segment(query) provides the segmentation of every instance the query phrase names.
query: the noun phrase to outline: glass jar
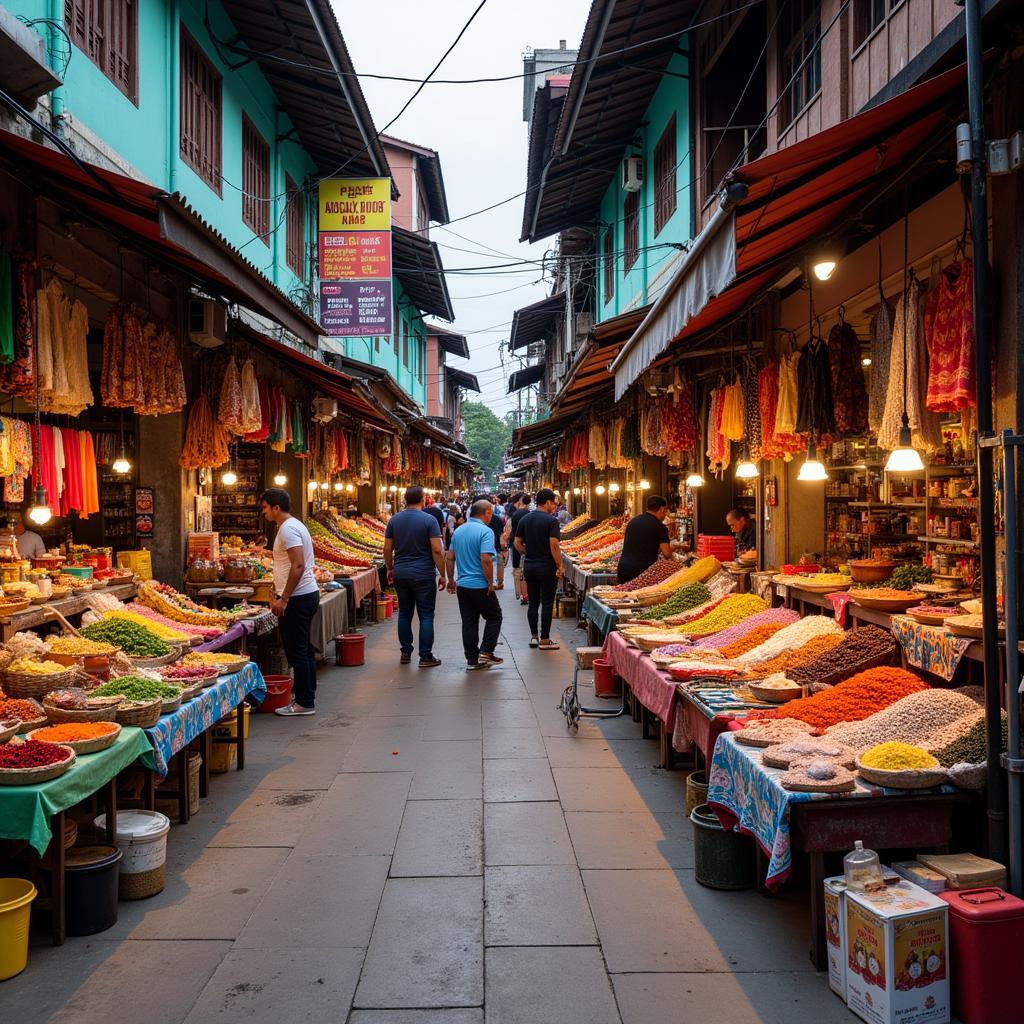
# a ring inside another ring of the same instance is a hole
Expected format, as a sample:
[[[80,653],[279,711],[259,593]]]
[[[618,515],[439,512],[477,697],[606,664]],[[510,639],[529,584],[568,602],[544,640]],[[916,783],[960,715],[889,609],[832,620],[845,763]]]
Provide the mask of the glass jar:
[[[848,889],[858,892],[875,892],[885,889],[879,858],[875,851],[864,848],[862,840],[857,840],[852,851],[844,857],[844,874]]]

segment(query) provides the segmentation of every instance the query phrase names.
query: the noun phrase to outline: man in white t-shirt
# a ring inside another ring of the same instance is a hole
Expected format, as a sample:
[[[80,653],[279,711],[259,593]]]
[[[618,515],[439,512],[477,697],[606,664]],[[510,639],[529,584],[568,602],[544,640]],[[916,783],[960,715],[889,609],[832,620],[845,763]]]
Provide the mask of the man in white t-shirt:
[[[276,710],[276,714],[284,716],[305,716],[315,714],[316,672],[316,655],[310,641],[310,626],[319,606],[319,587],[313,575],[314,555],[310,534],[304,524],[290,514],[291,500],[287,490],[271,487],[261,496],[261,509],[266,520],[277,525],[277,532],[273,547],[273,583],[276,597],[270,609],[280,620],[280,630],[287,660],[293,671],[293,703]]]

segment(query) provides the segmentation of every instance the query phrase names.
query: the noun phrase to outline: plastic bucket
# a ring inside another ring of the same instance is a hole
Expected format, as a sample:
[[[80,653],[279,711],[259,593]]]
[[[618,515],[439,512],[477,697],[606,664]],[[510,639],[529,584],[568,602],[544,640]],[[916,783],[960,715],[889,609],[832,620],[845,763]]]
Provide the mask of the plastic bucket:
[[[115,844],[123,855],[119,877],[119,894],[121,899],[137,899],[146,898],[162,891],[164,884],[167,838],[170,827],[170,819],[159,812],[144,810],[127,810],[118,814]],[[96,817],[94,824],[97,829],[106,830],[106,814]]]
[[[383,619],[391,618],[391,603],[385,599],[378,599],[376,603],[377,613],[378,620]]]
[[[690,819],[694,829],[694,860],[696,880],[705,887],[721,890],[736,890],[752,888],[755,882],[755,860],[750,837],[723,828],[712,808],[706,804],[700,804],[691,812]]]
[[[702,771],[696,771],[689,774],[686,780],[685,812],[689,817],[696,807],[705,803],[707,797],[708,787],[706,773]]]
[[[599,697],[618,696],[620,692],[619,683],[615,675],[610,661],[599,658],[593,662],[595,695]]]
[[[350,667],[361,666],[365,663],[365,634],[357,633],[349,633],[336,638],[337,661],[338,665]]]
[[[107,930],[118,921],[118,868],[123,856],[119,848],[104,846],[74,847],[66,853],[66,874],[65,907],[68,934],[72,936],[87,936]]]
[[[266,696],[257,708],[260,713],[272,713],[278,708],[286,706],[291,700],[292,680],[289,675],[265,675],[264,679],[267,690]]]
[[[17,878],[0,878],[0,982],[20,974],[27,965],[31,903],[37,895],[36,889],[31,882]]]
[[[221,719],[214,727],[214,735],[218,736],[235,738],[237,731],[237,711],[233,711]],[[243,702],[243,737],[246,741],[249,737],[250,717],[251,709],[249,705]]]
[[[237,749],[236,745],[213,743],[209,762],[211,774],[225,774],[233,767],[237,760]]]

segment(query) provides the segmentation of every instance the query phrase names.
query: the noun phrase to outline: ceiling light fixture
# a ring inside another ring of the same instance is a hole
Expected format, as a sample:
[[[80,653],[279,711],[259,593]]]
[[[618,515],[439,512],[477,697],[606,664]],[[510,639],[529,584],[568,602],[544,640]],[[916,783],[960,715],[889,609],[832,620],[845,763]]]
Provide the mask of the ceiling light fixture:
[[[818,458],[814,441],[809,439],[808,445],[807,456],[798,473],[797,480],[807,482],[820,482],[830,479],[824,465]]]
[[[704,484],[704,479],[698,472],[691,472],[687,477],[685,481],[686,488],[701,488]]]

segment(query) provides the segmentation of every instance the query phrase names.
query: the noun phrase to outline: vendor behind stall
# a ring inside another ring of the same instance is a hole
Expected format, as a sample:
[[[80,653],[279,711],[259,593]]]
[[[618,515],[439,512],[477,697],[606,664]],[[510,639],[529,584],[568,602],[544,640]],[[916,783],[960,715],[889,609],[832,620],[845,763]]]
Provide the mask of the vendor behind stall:
[[[735,538],[735,553],[737,558],[745,552],[756,552],[757,541],[756,532],[756,527],[748,511],[740,506],[729,511],[726,516],[726,521]]]
[[[656,561],[659,556],[670,558],[672,554],[669,532],[664,522],[668,512],[668,504],[665,498],[658,495],[651,495],[646,502],[646,511],[632,519],[626,527],[622,552],[618,565],[618,583],[625,583],[637,577]]]
[[[33,531],[26,529],[24,522],[19,518],[14,521],[14,533],[17,539],[18,553],[22,559],[40,558],[46,556],[46,546],[41,536]]]

